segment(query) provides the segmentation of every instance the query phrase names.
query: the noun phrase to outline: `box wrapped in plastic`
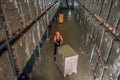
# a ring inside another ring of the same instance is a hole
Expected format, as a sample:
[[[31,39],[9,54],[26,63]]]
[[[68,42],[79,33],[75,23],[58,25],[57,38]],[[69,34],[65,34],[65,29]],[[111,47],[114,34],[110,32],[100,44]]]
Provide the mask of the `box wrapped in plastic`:
[[[79,55],[68,45],[66,45],[58,47],[58,49],[56,59],[57,64],[59,68],[63,74],[65,76],[73,73],[77,73],[77,69],[78,59]]]

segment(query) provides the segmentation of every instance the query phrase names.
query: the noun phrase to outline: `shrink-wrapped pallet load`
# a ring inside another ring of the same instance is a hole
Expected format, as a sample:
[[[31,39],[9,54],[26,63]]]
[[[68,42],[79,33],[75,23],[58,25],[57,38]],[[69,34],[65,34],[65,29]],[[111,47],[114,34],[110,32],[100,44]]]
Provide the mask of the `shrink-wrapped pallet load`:
[[[73,73],[77,73],[77,69],[78,59],[79,55],[68,45],[66,45],[58,47],[58,49],[56,59],[57,64],[59,68],[63,74],[64,76],[69,75],[71,75]]]

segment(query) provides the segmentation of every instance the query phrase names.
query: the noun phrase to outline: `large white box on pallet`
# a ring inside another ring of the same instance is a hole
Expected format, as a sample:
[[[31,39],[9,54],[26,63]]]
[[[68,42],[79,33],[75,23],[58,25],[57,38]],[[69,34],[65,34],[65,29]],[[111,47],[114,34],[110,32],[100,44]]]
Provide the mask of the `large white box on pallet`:
[[[58,49],[56,59],[57,64],[59,68],[63,74],[65,76],[69,74],[76,73],[77,73],[77,69],[78,59],[79,55],[68,45],[66,45],[58,47]]]

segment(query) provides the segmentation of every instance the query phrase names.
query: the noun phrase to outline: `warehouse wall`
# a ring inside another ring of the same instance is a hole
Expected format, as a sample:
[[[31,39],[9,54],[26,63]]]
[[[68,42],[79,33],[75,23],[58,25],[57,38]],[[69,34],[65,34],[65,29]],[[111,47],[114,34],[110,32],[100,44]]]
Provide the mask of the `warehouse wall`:
[[[120,53],[120,1],[118,0],[76,0],[74,4],[75,6],[75,12],[78,23],[80,28],[81,36],[83,38],[79,39],[81,40],[81,45],[86,45],[81,47],[88,53],[88,54],[91,65],[94,75],[95,80],[117,80],[118,76],[120,73],[120,63],[119,59]]]
[[[33,53],[37,48],[37,50],[40,55],[40,49],[38,44],[40,43],[43,35],[53,19],[54,16],[59,7],[59,1],[53,0],[13,0],[0,0],[1,3],[0,4],[1,5],[0,10],[0,63],[3,63],[1,64],[0,65],[0,80],[16,80],[18,76],[21,80],[21,78],[20,77],[28,75],[31,72],[29,71],[23,75],[25,68],[28,68],[29,65],[31,65],[30,68],[34,66],[32,65],[35,63],[31,63],[29,62],[34,62],[33,55],[37,55]],[[30,60],[32,59],[33,61]]]

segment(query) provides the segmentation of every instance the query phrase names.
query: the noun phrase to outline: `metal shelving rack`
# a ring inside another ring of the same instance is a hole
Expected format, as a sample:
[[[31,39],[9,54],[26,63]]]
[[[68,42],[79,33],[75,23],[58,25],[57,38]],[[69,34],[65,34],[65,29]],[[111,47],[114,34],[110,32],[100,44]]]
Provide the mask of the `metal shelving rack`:
[[[46,8],[43,12],[42,10],[42,13],[38,13],[34,18],[27,23],[24,23],[23,27],[21,27],[23,28],[19,30],[21,31],[18,31],[15,35],[11,36],[8,35],[8,31],[6,30],[6,26],[7,26],[9,25],[5,25],[3,26],[5,35],[5,42],[0,45],[0,55],[2,55],[4,51],[8,50],[11,64],[13,71],[15,76],[21,76],[16,74],[18,74],[16,71],[15,63],[14,60],[15,60],[12,50],[12,46],[10,46],[14,43],[13,42],[17,41],[17,39],[23,36],[32,26],[33,25],[36,23],[38,22],[36,21],[39,21],[42,16],[46,14],[47,14],[47,12],[57,4],[58,4],[57,6],[58,6],[57,8],[55,9],[59,9],[58,8],[59,6],[59,2],[60,1],[57,1],[51,4],[47,7]],[[40,45],[36,45],[39,47],[36,48],[39,53],[39,59],[41,59],[40,56],[41,58],[40,53]],[[53,18],[57,10],[55,11],[54,14],[54,15],[53,14],[49,21],[49,25],[50,24]],[[5,13],[4,8],[2,8],[3,12],[4,15]],[[5,18],[5,23],[9,24],[8,23]],[[23,15],[23,12],[20,14]],[[39,44],[42,42],[38,43]],[[4,16],[6,16],[5,14]]]

